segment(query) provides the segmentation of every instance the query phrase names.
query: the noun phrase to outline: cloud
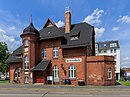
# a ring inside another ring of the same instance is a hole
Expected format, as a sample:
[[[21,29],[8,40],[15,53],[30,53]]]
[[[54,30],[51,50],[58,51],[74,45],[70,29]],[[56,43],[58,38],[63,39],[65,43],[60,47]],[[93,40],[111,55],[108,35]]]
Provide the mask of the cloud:
[[[56,23],[55,23],[57,27],[61,27],[65,25],[66,24],[62,21],[60,20]]]
[[[20,40],[16,40],[13,36],[10,36],[6,35],[6,31],[0,28],[0,42],[6,42],[8,46],[10,51],[15,50],[13,49],[18,47],[16,46],[18,46],[22,43],[21,42]]]
[[[123,61],[126,61],[130,59],[129,57],[125,57],[124,59],[123,57]]]
[[[97,7],[90,16],[89,14],[83,21],[84,22],[86,22],[92,24],[96,24],[101,23],[100,17],[102,16],[102,13],[104,13],[104,10],[99,10]]]
[[[119,30],[120,27],[114,27],[113,26],[112,31],[116,31]]]
[[[128,57],[124,57],[122,60],[122,65],[121,63],[122,67],[123,68],[130,67],[130,58]]]
[[[26,23],[23,21],[21,22],[18,18],[17,16],[13,15],[10,11],[6,10],[4,10],[0,9],[0,42],[6,42],[8,46],[9,51],[13,51],[14,50],[19,46],[20,46],[22,42],[21,42],[20,38],[20,34],[25,26]]]
[[[100,38],[103,34],[105,30],[105,28],[101,27],[102,28],[98,28],[96,27],[95,29],[96,39]]]
[[[127,14],[126,16],[121,16],[117,21],[117,22],[126,23],[130,23],[130,18]]]
[[[10,28],[9,26],[9,30],[15,30],[17,28],[15,26],[11,26]]]

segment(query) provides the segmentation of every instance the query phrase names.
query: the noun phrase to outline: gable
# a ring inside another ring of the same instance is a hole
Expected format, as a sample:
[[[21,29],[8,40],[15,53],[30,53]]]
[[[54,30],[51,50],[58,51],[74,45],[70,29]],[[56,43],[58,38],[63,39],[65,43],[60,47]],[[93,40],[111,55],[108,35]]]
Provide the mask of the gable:
[[[43,28],[50,27],[56,25],[49,19],[51,18],[48,18]]]

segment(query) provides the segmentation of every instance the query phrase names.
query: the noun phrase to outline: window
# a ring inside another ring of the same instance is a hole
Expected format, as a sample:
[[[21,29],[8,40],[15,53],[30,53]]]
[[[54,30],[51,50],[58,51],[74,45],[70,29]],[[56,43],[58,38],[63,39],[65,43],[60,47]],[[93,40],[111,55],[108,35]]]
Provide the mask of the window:
[[[53,68],[53,81],[55,82],[59,82],[59,70],[57,66],[55,65]]]
[[[58,47],[54,47],[56,48],[53,48],[53,58],[58,58]]]
[[[25,76],[24,79],[24,83],[29,83],[28,76]]]
[[[114,53],[116,53],[116,49],[114,49]]]
[[[111,53],[113,53],[113,50],[111,50]]]
[[[117,47],[117,43],[115,43],[115,47]]]
[[[24,46],[28,46],[28,40],[26,38],[24,41]]]
[[[103,45],[106,46],[106,44]]]
[[[106,50],[104,50],[104,53],[106,53]]]
[[[69,68],[69,78],[76,78],[76,70],[74,65],[70,65]]]
[[[20,67],[16,69],[15,72],[15,80],[19,80],[20,78],[21,72],[21,68]]]
[[[46,57],[46,49],[43,49],[42,54],[42,58],[45,59]]]
[[[24,58],[24,68],[25,70],[29,69],[29,64],[28,57],[27,54]]]
[[[110,43],[110,47],[117,47],[117,43]]]
[[[78,38],[78,36],[75,36],[71,37],[71,40],[77,40]]]
[[[53,77],[55,78],[59,78],[59,70],[57,66],[55,65],[53,69]]]
[[[112,79],[112,72],[110,67],[107,72],[107,77],[108,79]]]

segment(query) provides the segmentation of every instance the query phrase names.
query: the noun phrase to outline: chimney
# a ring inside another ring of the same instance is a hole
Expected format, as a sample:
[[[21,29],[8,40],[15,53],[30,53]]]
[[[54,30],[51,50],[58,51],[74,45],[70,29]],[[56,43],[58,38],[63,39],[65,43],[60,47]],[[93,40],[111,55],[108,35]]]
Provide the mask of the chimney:
[[[69,33],[70,32],[71,24],[71,16],[70,9],[71,8],[67,7],[65,9],[65,33]]]

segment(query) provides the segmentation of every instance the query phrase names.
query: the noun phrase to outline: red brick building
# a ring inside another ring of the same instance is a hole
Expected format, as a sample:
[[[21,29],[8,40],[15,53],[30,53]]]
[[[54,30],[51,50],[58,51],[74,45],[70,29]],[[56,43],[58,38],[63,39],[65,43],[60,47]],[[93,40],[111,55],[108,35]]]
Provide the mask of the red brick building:
[[[82,82],[86,85],[113,85],[115,84],[114,73],[114,59],[113,57],[105,56],[95,56],[95,34],[94,27],[86,23],[72,24],[71,23],[71,15],[70,11],[66,11],[65,14],[65,26],[63,27],[58,28],[50,19],[48,19],[43,28],[39,31],[34,27],[32,21],[29,26],[23,30],[23,34],[20,35],[22,39],[22,46],[15,50],[9,57],[5,62],[10,64],[9,74],[10,72],[10,83],[16,82],[19,83],[40,83],[47,84],[51,83],[56,84],[61,84],[68,83],[73,85],[77,85],[81,82]]]

